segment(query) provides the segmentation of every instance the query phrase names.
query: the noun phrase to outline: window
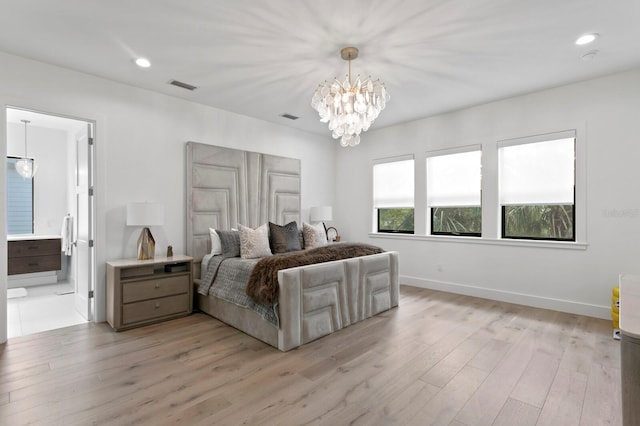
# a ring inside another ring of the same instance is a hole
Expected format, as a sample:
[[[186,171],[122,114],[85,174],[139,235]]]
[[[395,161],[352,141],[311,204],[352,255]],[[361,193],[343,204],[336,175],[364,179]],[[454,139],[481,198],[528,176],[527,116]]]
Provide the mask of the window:
[[[414,161],[412,157],[406,157],[401,160],[382,162],[373,165],[373,199],[376,212],[376,232],[414,233]]]
[[[481,236],[481,223],[482,219],[481,200],[481,153],[479,145],[429,154],[426,161],[427,193],[427,205],[432,235],[444,235]]]
[[[18,174],[15,168],[15,164],[18,158],[14,157],[7,157],[7,232],[9,235],[24,234],[33,234],[33,178],[29,179],[24,178]]]
[[[499,195],[502,217],[502,238],[509,238],[569,241],[575,241],[575,131],[563,132],[518,140],[501,142],[498,146],[499,176]]]

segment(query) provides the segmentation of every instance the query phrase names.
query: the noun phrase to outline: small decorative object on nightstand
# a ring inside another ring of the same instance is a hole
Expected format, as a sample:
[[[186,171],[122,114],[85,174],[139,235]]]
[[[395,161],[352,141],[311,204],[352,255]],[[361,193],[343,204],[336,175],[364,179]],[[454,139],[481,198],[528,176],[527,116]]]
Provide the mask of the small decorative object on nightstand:
[[[341,237],[340,237],[336,228],[334,227],[330,227],[326,229],[327,237],[328,241],[331,242],[340,242]]]
[[[126,259],[107,262],[107,322],[117,331],[123,330],[188,315],[192,312],[193,295],[192,282],[193,258],[188,256],[177,255],[170,258],[157,258],[153,260],[144,260]]]
[[[173,257],[173,249],[171,245],[169,245],[167,249],[167,256],[168,258]]]

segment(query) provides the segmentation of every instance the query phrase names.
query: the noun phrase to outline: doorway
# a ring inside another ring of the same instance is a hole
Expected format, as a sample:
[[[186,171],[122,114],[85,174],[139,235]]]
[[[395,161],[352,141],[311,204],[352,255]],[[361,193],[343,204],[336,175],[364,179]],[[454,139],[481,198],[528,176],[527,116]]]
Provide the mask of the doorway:
[[[95,125],[93,121],[14,107],[7,107],[7,227],[9,276],[7,282],[8,334],[9,338],[86,322],[93,320],[95,305],[93,294],[95,286],[95,251],[94,246],[95,218],[94,184],[95,158],[93,141]],[[14,163],[22,159],[35,160],[33,176],[17,170]],[[33,265],[33,270],[25,266],[20,248],[32,250],[27,265]],[[57,253],[41,252],[39,248],[48,245],[49,249],[58,247]],[[21,190],[14,189],[11,182],[16,182]],[[10,268],[14,264],[21,264],[22,268]]]

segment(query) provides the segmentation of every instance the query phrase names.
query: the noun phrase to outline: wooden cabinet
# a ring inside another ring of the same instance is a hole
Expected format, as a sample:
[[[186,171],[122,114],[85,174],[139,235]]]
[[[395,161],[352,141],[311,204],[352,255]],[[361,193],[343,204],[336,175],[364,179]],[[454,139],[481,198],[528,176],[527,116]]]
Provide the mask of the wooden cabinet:
[[[26,239],[8,240],[8,275],[12,275],[50,271],[57,271],[61,269],[61,242],[60,238],[48,238],[44,239],[38,238]]]
[[[162,257],[149,260],[126,259],[107,262],[107,322],[117,331],[137,327],[187,315],[192,312],[192,277],[193,261],[191,257],[178,255],[170,258]]]

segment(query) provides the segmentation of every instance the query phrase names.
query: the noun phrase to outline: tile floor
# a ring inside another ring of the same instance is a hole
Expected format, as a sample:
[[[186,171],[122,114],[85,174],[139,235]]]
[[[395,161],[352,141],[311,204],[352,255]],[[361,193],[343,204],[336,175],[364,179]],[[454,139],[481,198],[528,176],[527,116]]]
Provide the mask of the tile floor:
[[[27,296],[8,299],[8,338],[22,336],[83,323],[87,321],[75,310],[73,286],[67,282],[49,285],[26,287]]]

